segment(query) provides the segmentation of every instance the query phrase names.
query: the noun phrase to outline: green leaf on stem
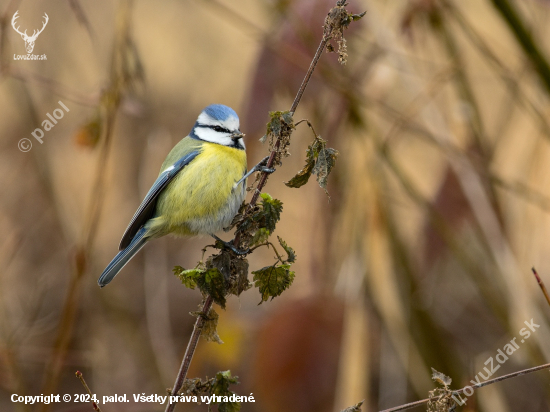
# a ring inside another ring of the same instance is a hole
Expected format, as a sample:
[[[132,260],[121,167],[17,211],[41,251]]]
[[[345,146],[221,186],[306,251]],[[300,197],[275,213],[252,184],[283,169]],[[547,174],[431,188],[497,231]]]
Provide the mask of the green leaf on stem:
[[[296,274],[288,269],[290,269],[290,263],[277,266],[275,265],[266,267],[252,272],[255,286],[258,287],[261,295],[261,303],[271,298],[278,296],[291,285]]]
[[[231,376],[230,370],[221,372],[217,372],[215,378],[214,382],[212,386],[211,393],[220,396],[229,396],[233,393],[229,389],[230,384],[238,384],[238,376]]]
[[[224,276],[220,270],[216,267],[209,267],[206,269],[202,269],[198,268],[186,270],[180,266],[176,266],[173,270],[174,274],[178,277],[187,288],[194,289],[197,287],[205,294],[211,295],[215,302],[223,308],[225,308],[227,290]]]
[[[222,396],[231,397],[235,393],[229,390],[230,384],[238,384],[238,376],[231,376],[230,370],[222,372],[217,372],[212,385],[210,393],[215,395]],[[221,402],[218,407],[218,412],[236,412],[240,411],[241,407],[240,402]]]
[[[224,310],[225,308],[226,301],[225,297],[227,292],[225,279],[223,275],[218,268],[208,268],[210,269],[205,270],[203,276],[198,277],[197,282],[198,287],[203,293],[208,294],[213,298],[214,302],[221,306]]]
[[[255,245],[261,244],[266,242],[271,234],[271,232],[266,228],[259,228],[254,234],[250,242],[250,245],[254,246]]]
[[[286,258],[285,263],[294,263],[296,260],[296,255],[294,250],[289,246],[287,244],[283,239],[278,236],[277,237],[279,242],[285,251],[287,255],[287,260]]]
[[[282,202],[279,200],[272,197],[266,193],[261,193],[262,203],[261,202],[262,209],[262,214],[261,219],[264,222],[260,222],[260,227],[266,228],[271,234],[275,230],[276,224],[280,219],[280,215],[282,211]]]
[[[237,226],[241,241],[241,246],[248,247],[252,247],[266,242],[275,229],[276,225],[280,218],[283,207],[283,203],[279,200],[272,197],[265,192],[260,195],[261,202],[255,205],[253,209],[249,211],[244,207],[242,207],[231,223],[230,227]]]
[[[204,274],[204,270],[195,268],[196,269],[192,269],[186,270],[180,266],[175,266],[173,270],[174,274],[179,278],[184,286],[190,289],[196,289],[198,279]]]

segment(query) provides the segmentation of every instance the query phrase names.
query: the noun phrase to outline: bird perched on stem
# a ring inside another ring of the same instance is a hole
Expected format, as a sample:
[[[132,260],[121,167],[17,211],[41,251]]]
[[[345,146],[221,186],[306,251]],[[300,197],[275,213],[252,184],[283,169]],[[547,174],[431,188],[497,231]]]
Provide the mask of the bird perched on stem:
[[[237,253],[242,253],[231,244],[216,237],[215,233],[229,225],[236,214],[245,197],[246,191],[246,178],[252,173],[259,170],[269,172],[274,171],[265,167],[266,157],[248,173],[243,133],[239,130],[239,118],[234,110],[224,105],[215,104],[207,107],[200,114],[189,135],[183,138],[170,152],[162,165],[159,175],[134,215],[123,236],[119,246],[119,252],[99,277],[98,284],[102,287],[108,284],[128,262],[149,240],[170,234],[181,236],[191,236],[201,234],[209,234]]]

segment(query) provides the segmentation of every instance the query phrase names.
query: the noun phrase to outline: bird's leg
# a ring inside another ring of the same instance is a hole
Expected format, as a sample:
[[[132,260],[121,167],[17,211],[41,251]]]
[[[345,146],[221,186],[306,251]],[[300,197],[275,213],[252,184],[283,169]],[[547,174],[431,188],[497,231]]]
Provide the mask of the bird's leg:
[[[237,255],[245,255],[249,253],[250,249],[242,250],[236,248],[232,242],[228,242],[224,241],[217,236],[213,234],[210,235],[217,241],[221,243],[224,247],[225,248],[229,249],[235,253]]]
[[[235,184],[235,188],[236,187],[245,180],[252,174],[256,172],[272,173],[276,170],[273,168],[269,168],[266,166],[269,158],[269,156],[267,156],[263,159],[257,164],[247,173]]]
[[[266,156],[257,164],[252,168],[252,171],[257,172],[262,172],[270,174],[274,172],[276,170],[273,168],[268,168],[267,165],[270,156]]]

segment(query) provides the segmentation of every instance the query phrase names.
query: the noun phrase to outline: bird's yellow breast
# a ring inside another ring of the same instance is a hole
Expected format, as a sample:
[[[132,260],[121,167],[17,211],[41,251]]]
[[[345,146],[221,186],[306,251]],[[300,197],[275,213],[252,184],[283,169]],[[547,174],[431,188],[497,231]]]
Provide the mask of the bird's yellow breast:
[[[236,182],[241,179],[246,170],[246,151],[212,143],[203,142],[200,149],[200,154],[176,176],[159,197],[156,210],[156,217],[150,221],[150,228],[155,235],[160,236],[170,233],[178,235],[190,235],[202,233],[215,233],[224,227],[228,226],[244,199],[246,182],[241,183],[238,187],[234,187]]]

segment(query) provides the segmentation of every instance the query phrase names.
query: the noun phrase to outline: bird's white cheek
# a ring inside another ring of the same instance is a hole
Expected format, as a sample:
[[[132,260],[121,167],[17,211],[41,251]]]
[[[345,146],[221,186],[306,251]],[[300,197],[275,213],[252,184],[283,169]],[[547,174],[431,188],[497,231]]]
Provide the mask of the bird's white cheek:
[[[224,145],[230,145],[232,141],[229,134],[225,133],[221,133],[216,131],[209,128],[199,127],[195,127],[194,133],[201,139],[209,142],[216,143]]]

